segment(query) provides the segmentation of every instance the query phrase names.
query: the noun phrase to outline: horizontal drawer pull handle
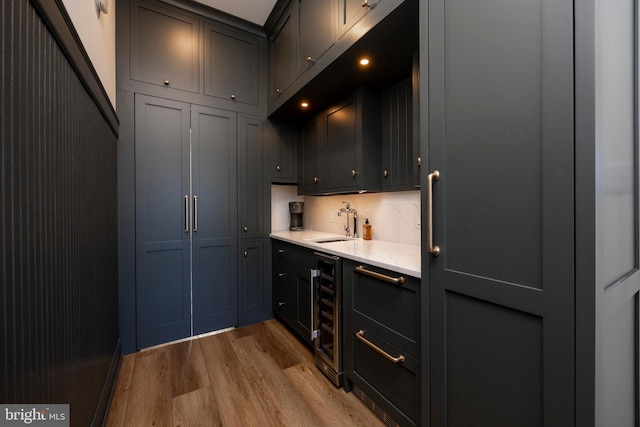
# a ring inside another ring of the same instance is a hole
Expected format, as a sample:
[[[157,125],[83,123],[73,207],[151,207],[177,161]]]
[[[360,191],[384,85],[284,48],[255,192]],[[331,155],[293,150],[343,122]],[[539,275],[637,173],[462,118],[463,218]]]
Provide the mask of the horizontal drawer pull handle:
[[[390,283],[395,284],[403,284],[405,280],[403,276],[393,277],[376,272],[375,271],[367,270],[364,266],[360,265],[355,268],[355,271],[361,274],[367,275],[374,278]]]
[[[278,273],[278,277],[283,277],[287,276],[287,273]]]
[[[360,330],[355,333],[356,338],[390,361],[394,363],[403,363],[405,360],[405,356],[401,354],[396,357],[394,357],[377,346],[369,341],[364,337],[365,332],[364,330]]]

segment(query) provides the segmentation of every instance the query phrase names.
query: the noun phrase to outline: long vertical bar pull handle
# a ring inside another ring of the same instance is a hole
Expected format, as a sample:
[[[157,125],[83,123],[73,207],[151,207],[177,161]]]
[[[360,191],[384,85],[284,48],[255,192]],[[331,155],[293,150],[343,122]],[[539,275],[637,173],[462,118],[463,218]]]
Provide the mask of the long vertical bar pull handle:
[[[427,175],[427,240],[428,252],[436,256],[440,256],[440,246],[433,246],[433,181],[437,181],[440,176],[439,170],[435,170]]]
[[[310,324],[310,339],[313,340],[318,338],[319,334],[316,328],[316,321],[315,323],[316,314],[315,312],[317,307],[315,305],[315,293],[316,285],[315,287],[316,278],[321,276],[320,270],[316,269],[310,269],[310,291],[311,295],[310,300],[311,307]]]
[[[184,231],[187,235],[189,231],[189,196],[185,194],[184,199],[184,204],[185,212],[184,219],[185,217],[184,227]]]
[[[198,196],[194,196],[194,222],[193,229],[194,233],[198,231]]]

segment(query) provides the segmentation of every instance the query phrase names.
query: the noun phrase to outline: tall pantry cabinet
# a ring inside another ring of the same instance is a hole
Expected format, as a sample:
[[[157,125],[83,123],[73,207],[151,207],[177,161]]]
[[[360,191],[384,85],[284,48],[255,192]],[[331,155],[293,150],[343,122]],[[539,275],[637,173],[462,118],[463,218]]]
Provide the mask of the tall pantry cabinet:
[[[263,123],[266,117],[266,41],[259,29],[241,21],[221,23],[210,9],[190,5],[190,11],[152,0],[132,0],[119,3],[117,25],[117,101],[122,130],[119,145],[120,326],[124,353],[150,346],[219,329],[263,320],[271,316],[270,289],[265,280],[264,186],[262,161]]]
[[[422,83],[420,91],[422,153],[428,153],[427,164],[422,163],[423,241],[423,307],[429,315],[421,320],[430,340],[421,347],[429,362],[423,365],[423,418],[432,426],[637,426],[640,412],[640,262],[639,255],[638,38],[639,20],[637,3],[629,1],[505,0],[475,2],[456,0],[421,0],[420,5],[420,58]]]

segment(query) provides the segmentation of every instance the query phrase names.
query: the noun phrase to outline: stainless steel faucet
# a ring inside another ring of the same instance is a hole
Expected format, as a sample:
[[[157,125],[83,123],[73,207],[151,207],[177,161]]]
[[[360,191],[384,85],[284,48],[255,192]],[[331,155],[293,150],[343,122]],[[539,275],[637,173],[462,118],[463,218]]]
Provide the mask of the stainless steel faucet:
[[[339,209],[337,215],[341,216],[343,212],[346,213],[347,217],[346,225],[344,227],[345,232],[347,237],[351,237],[352,235],[351,233],[349,215],[353,213],[353,237],[356,238],[358,237],[357,228],[357,214],[358,216],[357,209],[351,208],[349,200],[341,202],[346,205],[346,206]]]

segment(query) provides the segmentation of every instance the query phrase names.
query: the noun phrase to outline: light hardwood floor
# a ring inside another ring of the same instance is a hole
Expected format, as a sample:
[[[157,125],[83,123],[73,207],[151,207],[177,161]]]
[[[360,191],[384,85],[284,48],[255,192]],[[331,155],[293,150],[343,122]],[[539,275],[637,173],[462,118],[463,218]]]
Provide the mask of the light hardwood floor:
[[[343,389],[337,389],[315,368],[312,351],[303,345],[276,319],[223,333],[124,356],[107,422],[107,427],[134,426],[260,426],[344,426],[383,427],[383,423],[351,393],[345,393]]]

